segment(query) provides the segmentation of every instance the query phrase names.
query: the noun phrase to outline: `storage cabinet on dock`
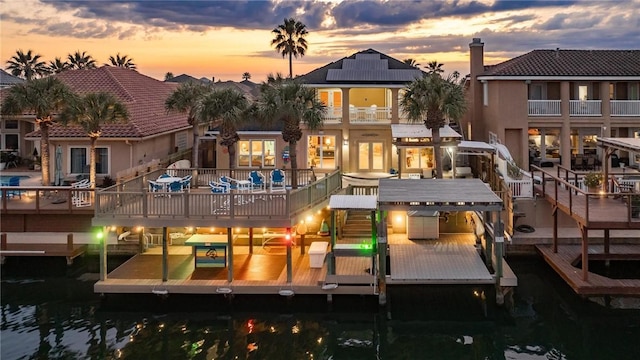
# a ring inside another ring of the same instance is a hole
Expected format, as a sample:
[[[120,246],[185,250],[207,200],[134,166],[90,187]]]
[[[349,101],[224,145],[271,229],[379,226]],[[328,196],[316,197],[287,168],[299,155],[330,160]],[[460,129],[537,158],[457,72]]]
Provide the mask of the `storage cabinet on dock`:
[[[439,211],[408,211],[408,221],[407,234],[409,239],[439,239]]]
[[[213,235],[197,234],[190,237],[185,243],[185,245],[193,246],[194,262],[195,268],[216,267],[227,267],[227,247],[228,243],[227,239],[227,235]]]

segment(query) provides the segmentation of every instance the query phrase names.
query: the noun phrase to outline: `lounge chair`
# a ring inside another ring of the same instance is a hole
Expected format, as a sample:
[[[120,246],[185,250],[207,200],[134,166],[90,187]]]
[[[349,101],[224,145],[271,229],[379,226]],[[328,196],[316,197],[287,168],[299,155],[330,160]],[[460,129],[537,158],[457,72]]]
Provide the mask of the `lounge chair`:
[[[275,169],[270,172],[270,192],[281,191],[286,191],[286,187],[285,174],[281,169]]]
[[[229,177],[227,176],[221,176],[219,182],[223,184],[226,184],[230,190],[237,190],[237,180]]]
[[[259,191],[263,192],[266,191],[266,187],[265,178],[263,174],[261,172],[257,171],[251,171],[248,179],[251,183],[252,190],[255,192],[255,191]]]

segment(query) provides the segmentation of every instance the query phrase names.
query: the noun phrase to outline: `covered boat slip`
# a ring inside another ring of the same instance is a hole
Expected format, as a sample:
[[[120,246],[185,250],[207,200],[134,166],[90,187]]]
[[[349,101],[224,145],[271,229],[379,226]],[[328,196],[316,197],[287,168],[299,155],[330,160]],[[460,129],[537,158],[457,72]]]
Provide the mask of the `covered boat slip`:
[[[483,249],[484,261],[478,253],[474,234],[466,234],[443,236],[436,240],[420,240],[392,241],[397,235],[386,235],[386,217],[382,215],[381,234],[378,240],[381,258],[385,254],[388,242],[390,262],[389,274],[385,280],[387,285],[404,284],[495,284],[499,286],[516,286],[517,280],[503,260],[503,239],[501,231],[495,231],[495,236],[486,233],[478,235],[484,238]],[[479,179],[381,179],[378,198],[378,209],[384,214],[389,211],[402,210],[409,212],[448,212],[465,211],[488,214],[486,221],[498,219],[503,206],[500,198]],[[500,229],[501,223],[497,222],[489,225],[489,229]],[[489,272],[488,267],[495,269],[495,275]]]

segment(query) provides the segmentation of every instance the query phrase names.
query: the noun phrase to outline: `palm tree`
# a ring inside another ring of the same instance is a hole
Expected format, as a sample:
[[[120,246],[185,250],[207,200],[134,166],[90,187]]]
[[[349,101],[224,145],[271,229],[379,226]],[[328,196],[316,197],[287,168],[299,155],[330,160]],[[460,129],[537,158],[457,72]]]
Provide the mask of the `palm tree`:
[[[80,51],[76,51],[73,55],[71,54],[68,55],[68,59],[71,69],[91,69],[96,68],[96,61],[92,57],[92,56],[88,54],[84,51],[81,54]]]
[[[250,79],[251,78],[251,74],[248,72],[244,72],[242,75],[243,80],[245,80],[245,81]]]
[[[137,69],[136,65],[133,61],[133,59],[128,57],[128,55],[124,55],[121,57],[119,52],[116,56],[117,57],[111,56],[110,55],[109,60],[111,64],[111,65],[128,69],[135,70]]]
[[[25,78],[27,80],[31,80],[38,76],[44,75],[48,73],[46,65],[43,61],[40,61],[41,55],[37,54],[32,54],[32,50],[28,50],[25,54],[22,50],[17,50],[15,55],[10,58],[7,62],[8,66],[7,68],[11,73],[12,75]]]
[[[227,147],[229,158],[229,166],[232,171],[236,166],[236,153],[235,144],[241,139],[237,133],[237,126],[245,119],[247,110],[250,107],[248,101],[244,95],[235,89],[229,88],[227,89],[216,89],[207,93],[203,96],[199,105],[198,113],[202,122],[216,122],[220,124],[221,145]]]
[[[434,149],[434,158],[436,166],[436,174],[438,178],[442,178],[442,169],[440,143],[440,129],[446,124],[445,119],[447,118],[456,120],[460,119],[466,110],[466,104],[463,87],[450,78],[444,80],[438,73],[434,72],[417,79],[409,84],[404,94],[400,104],[407,114],[409,121],[417,123],[422,121],[426,127],[432,131],[432,142]]]
[[[427,69],[427,73],[430,74],[441,74],[445,71],[441,68],[445,65],[440,63],[439,63],[435,60],[430,62],[429,62],[427,66],[425,68]]]
[[[60,119],[64,125],[72,124],[80,126],[87,134],[90,140],[90,179],[91,187],[94,188],[96,183],[96,143],[102,132],[102,126],[106,124],[121,122],[125,121],[128,117],[128,113],[126,107],[111,94],[104,92],[97,93],[88,93],[82,97],[78,97],[73,100],[61,114]]]
[[[172,72],[168,72],[165,74],[165,78],[164,81],[168,81],[174,78],[174,74]]]
[[[40,145],[42,180],[43,186],[48,186],[51,184],[49,170],[49,127],[56,122],[54,114],[65,108],[66,104],[75,97],[75,94],[63,83],[58,79],[53,77],[47,77],[45,78],[32,80],[22,84],[18,84],[11,87],[3,101],[2,106],[2,113],[8,115],[14,115],[21,114],[27,110],[35,112],[35,123],[39,126],[41,133],[41,141]]]
[[[408,65],[418,68],[421,64],[417,63],[417,60],[412,58],[407,58],[409,59],[404,59],[403,62]]]
[[[210,91],[209,87],[199,82],[184,82],[165,100],[165,108],[169,111],[176,111],[186,113],[188,122],[192,127],[193,135],[192,167],[198,167],[199,130],[200,119],[198,112],[200,108],[198,103],[206,92]]]
[[[292,18],[286,19],[285,17],[284,22],[271,31],[275,36],[271,43],[275,48],[277,52],[282,54],[283,58],[288,55],[289,57],[289,78],[293,78],[292,73],[292,57],[298,58],[304,56],[307,49],[307,42],[305,38],[309,33],[306,29],[306,25]]]
[[[301,122],[309,129],[314,130],[322,127],[326,108],[317,98],[315,92],[312,88],[305,87],[297,81],[290,79],[283,79],[279,73],[277,76],[269,75],[267,81],[261,85],[261,94],[258,103],[258,112],[264,122],[283,122],[282,136],[284,141],[288,143],[292,174],[291,184],[293,189],[297,188],[297,143],[302,137]]]
[[[48,71],[53,74],[57,74],[69,69],[70,69],[70,65],[67,61],[62,61],[60,57],[56,57],[55,60],[50,61],[48,67]]]

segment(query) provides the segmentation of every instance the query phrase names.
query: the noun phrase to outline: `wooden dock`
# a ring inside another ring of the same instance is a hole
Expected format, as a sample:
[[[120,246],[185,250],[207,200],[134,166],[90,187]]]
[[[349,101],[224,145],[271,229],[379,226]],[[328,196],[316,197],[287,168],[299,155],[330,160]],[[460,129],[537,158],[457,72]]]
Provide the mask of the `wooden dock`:
[[[537,245],[536,248],[545,260],[564,280],[577,294],[587,296],[602,296],[606,295],[617,296],[640,296],[640,279],[617,279],[609,278],[589,271],[588,281],[583,280],[581,268],[575,266],[580,263],[582,258],[580,245],[562,245],[558,246],[558,252],[554,253],[552,247],[547,245]],[[640,260],[640,245],[610,245],[609,254],[605,254],[601,247],[598,249],[593,247],[589,248],[589,259],[596,260],[618,260],[622,259],[627,260]]]
[[[88,246],[85,244],[74,244],[72,239],[65,244],[37,243],[7,243],[6,234],[2,234],[0,242],[0,263],[4,264],[6,257],[13,257],[17,256],[26,257],[31,257],[35,256],[42,257],[62,257],[66,258],[67,264],[71,265],[76,257],[83,255],[87,250]]]

